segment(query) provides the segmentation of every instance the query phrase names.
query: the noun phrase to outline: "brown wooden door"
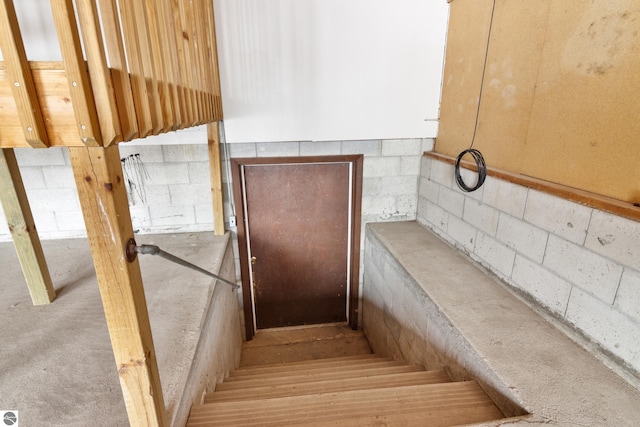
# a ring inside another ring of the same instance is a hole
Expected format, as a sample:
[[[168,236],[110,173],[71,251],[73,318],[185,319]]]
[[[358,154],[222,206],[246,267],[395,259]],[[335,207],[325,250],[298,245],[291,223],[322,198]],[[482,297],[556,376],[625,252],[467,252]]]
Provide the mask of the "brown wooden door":
[[[332,163],[299,163],[260,165],[245,165],[244,172],[245,210],[246,231],[248,238],[248,256],[251,260],[250,271],[253,281],[253,291],[256,327],[259,329],[286,326],[346,321],[348,282],[351,191],[350,176],[350,162]]]

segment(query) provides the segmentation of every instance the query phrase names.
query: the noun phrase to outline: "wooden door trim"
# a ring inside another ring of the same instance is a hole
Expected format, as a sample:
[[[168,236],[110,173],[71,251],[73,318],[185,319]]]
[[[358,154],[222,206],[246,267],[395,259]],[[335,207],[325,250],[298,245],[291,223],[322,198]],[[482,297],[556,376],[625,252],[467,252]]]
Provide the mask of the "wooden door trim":
[[[234,198],[236,205],[238,248],[242,281],[243,303],[246,339],[250,341],[255,333],[254,324],[253,302],[251,296],[251,292],[247,243],[245,230],[244,205],[241,170],[243,166],[260,165],[321,163],[350,163],[352,167],[352,178],[351,233],[350,280],[348,316],[349,324],[352,329],[358,329],[359,303],[359,276],[360,256],[361,210],[363,167],[363,155],[339,155],[334,156],[281,157],[257,158],[231,158],[233,188]]]

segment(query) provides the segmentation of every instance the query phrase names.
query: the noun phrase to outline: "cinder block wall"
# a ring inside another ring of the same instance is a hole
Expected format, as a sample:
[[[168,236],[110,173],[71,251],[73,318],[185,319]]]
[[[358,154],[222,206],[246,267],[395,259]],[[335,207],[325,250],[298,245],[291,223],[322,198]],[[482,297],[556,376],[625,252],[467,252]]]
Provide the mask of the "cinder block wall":
[[[133,229],[140,233],[189,232],[213,230],[213,224],[206,133],[201,127],[194,131],[180,132],[147,139],[138,145],[124,144],[119,145],[122,158],[138,154],[148,173],[144,186],[133,190],[129,195]],[[417,193],[421,153],[433,147],[433,139],[405,139],[398,140],[251,143],[229,144],[230,157],[259,157],[361,154],[365,155],[362,212],[364,221],[399,220],[416,219]],[[85,232],[83,219],[66,148],[32,149],[15,149],[38,232],[42,239],[84,237]],[[11,237],[0,206],[0,241],[10,241]],[[230,200],[225,203],[226,221],[231,211]],[[143,201],[139,194],[146,196]],[[223,180],[228,182],[225,174]]]
[[[640,298],[640,223],[488,176],[483,188],[473,193],[465,193],[456,188],[453,165],[425,157],[422,161],[417,220],[473,258],[548,312],[575,328],[628,368],[636,375],[640,374]],[[463,171],[465,182],[474,182],[470,171]]]
[[[123,144],[119,146],[121,158],[138,154],[149,175],[144,184],[145,201],[135,191],[131,191],[129,195],[133,228],[138,233],[193,232],[213,230],[212,206],[209,182],[209,168],[205,128],[176,132],[146,139],[135,144]],[[233,143],[223,149],[223,179],[225,186],[225,226],[233,232],[236,261],[236,272],[240,274],[235,228],[229,228],[228,219],[232,212],[228,191],[230,180],[227,173],[229,164],[227,157],[280,157],[364,154],[361,249],[364,247],[364,226],[367,222],[415,220],[418,202],[418,184],[422,153],[433,149],[433,139],[385,140],[310,142]],[[17,149],[16,153],[39,235],[43,239],[85,237],[84,224],[67,151],[63,148],[38,149]],[[10,241],[11,237],[0,206],[0,241]],[[360,284],[364,272],[360,268]]]

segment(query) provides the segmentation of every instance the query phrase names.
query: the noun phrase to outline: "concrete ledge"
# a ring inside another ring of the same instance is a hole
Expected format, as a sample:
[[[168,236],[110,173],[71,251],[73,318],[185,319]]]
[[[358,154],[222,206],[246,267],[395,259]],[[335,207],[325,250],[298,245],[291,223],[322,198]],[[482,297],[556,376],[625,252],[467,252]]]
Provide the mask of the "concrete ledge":
[[[455,380],[476,379],[508,417],[519,417],[499,424],[609,425],[624,426],[637,425],[640,420],[640,392],[625,381],[506,289],[502,284],[479,268],[469,259],[416,222],[369,224],[366,231],[363,303],[363,323],[365,332],[375,352],[426,366],[429,370],[446,366]]]
[[[202,308],[202,316],[197,324],[192,325],[188,334],[194,333],[195,339],[188,341],[189,346],[181,347],[189,369],[187,375],[182,375],[173,390],[165,392],[165,399],[172,426],[185,426],[192,406],[203,402],[206,394],[214,391],[216,384],[220,383],[228,374],[239,366],[242,341],[237,299],[237,291],[218,281],[210,290]],[[220,250],[209,255],[214,255],[214,266],[210,271],[216,272],[219,276],[233,281],[236,276],[233,251],[229,231],[222,240]],[[213,281],[204,276],[200,280]]]

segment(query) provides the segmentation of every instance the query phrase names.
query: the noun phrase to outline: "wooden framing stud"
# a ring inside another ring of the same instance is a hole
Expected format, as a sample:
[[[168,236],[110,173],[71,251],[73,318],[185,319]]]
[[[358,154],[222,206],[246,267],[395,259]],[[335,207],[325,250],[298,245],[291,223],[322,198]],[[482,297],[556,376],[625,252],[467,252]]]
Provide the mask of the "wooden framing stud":
[[[18,114],[26,141],[34,148],[41,148],[49,146],[47,134],[44,121],[31,71],[26,55],[13,2],[9,0],[0,0],[0,49],[3,54],[4,61],[11,84],[11,90],[15,101]]]
[[[220,145],[219,122],[207,123],[207,134],[209,154],[210,172],[211,186],[213,205],[213,209],[214,231],[215,235],[222,235],[225,233],[224,218],[224,208],[222,182],[222,160],[220,154]]]
[[[126,247],[133,234],[124,178],[117,144],[107,147],[69,147],[69,154],[79,195],[91,250],[119,377],[131,426],[167,426],[167,420],[139,264],[137,259],[129,262],[126,256]]]
[[[58,35],[58,39],[67,76],[75,116],[81,140],[87,146],[102,146],[103,142],[90,80],[84,59],[72,0],[51,0],[54,21]]]
[[[33,219],[13,149],[0,149],[0,198],[21,266],[28,286],[32,301],[34,305],[42,305],[51,303],[55,298],[55,294],[50,275]]]

